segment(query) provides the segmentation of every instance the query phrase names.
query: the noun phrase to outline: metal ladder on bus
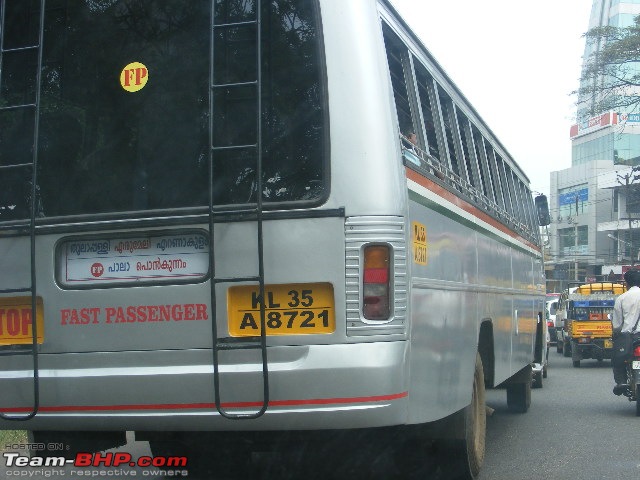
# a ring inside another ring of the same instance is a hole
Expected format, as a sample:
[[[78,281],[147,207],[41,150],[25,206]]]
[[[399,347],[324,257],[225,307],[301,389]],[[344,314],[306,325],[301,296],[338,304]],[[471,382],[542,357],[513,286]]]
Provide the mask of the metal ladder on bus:
[[[225,418],[236,420],[258,418],[266,412],[269,401],[269,379],[266,338],[263,231],[262,166],[262,106],[261,95],[262,85],[261,62],[261,0],[255,0],[255,19],[216,23],[216,2],[212,2],[211,21],[211,33],[210,102],[210,114],[209,203],[209,229],[210,235],[209,246],[213,350],[214,386],[215,403],[217,411]],[[263,397],[261,406],[257,411],[246,413],[232,413],[224,406],[221,396],[220,360],[219,355],[221,351],[237,350],[259,349],[262,366]],[[215,256],[215,224],[219,221],[225,221],[229,216],[255,219],[257,226],[258,274],[254,276],[220,278],[216,275]],[[214,203],[213,183],[216,152],[254,150],[256,159],[255,180],[256,202],[247,204],[244,209],[221,211],[216,209]],[[216,307],[217,309],[216,286],[227,283],[244,283],[257,281],[259,288],[260,323],[260,336],[243,338],[218,338]],[[214,133],[215,91],[219,89],[232,89],[254,87],[256,94],[256,138],[254,144],[214,145]],[[215,83],[214,68],[214,48],[217,31],[233,28],[255,28],[256,56],[256,80],[230,83]]]
[[[32,326],[32,340],[30,352],[33,368],[33,406],[32,411],[24,415],[12,415],[0,412],[0,418],[6,420],[25,421],[35,417],[39,409],[39,393],[40,389],[38,360],[37,299],[35,261],[35,223],[38,203],[37,180],[37,151],[39,124],[40,89],[42,65],[42,49],[44,30],[44,14],[45,0],[40,0],[38,44],[5,48],[5,34],[7,0],[0,0],[0,95],[3,90],[3,76],[6,72],[3,67],[6,54],[33,51],[37,52],[35,95],[32,101],[25,101],[11,105],[0,106],[0,113],[32,110],[34,115],[33,128],[32,161],[27,163],[0,165],[0,174],[7,171],[20,169],[31,170],[30,201],[30,212],[28,223],[18,226],[14,225],[10,228],[28,232],[30,244],[30,286],[19,288],[0,289],[0,294],[29,294],[31,298]],[[12,349],[9,354],[17,354]]]

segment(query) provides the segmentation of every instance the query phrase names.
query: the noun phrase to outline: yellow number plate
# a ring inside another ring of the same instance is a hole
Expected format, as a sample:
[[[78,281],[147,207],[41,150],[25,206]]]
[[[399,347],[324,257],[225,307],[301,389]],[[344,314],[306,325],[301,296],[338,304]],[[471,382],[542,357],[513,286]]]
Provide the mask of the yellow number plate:
[[[604,342],[604,348],[610,349],[608,348],[613,348],[613,341],[608,339],[605,339]]]
[[[328,334],[335,331],[335,313],[333,289],[332,285],[328,283],[306,283],[300,284],[265,285],[265,321],[268,335]],[[260,335],[260,314],[259,287],[254,285],[229,287],[227,297],[229,334],[234,337],[253,336]]]
[[[0,345],[32,344],[32,312],[31,297],[10,297],[0,298]],[[36,297],[37,324],[37,343],[43,343],[44,335],[44,326],[43,303],[42,298]]]

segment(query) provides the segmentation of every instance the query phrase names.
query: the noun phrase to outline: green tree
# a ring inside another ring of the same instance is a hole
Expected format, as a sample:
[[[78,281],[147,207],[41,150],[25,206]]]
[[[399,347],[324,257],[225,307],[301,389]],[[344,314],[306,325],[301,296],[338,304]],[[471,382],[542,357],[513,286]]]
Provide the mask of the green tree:
[[[578,109],[583,115],[592,116],[608,110],[615,110],[629,113],[640,109],[640,16],[636,16],[631,26],[625,27],[602,26],[591,29],[585,35],[587,46],[591,46],[591,53],[584,58],[584,66],[580,81],[580,89],[571,93],[578,94]]]

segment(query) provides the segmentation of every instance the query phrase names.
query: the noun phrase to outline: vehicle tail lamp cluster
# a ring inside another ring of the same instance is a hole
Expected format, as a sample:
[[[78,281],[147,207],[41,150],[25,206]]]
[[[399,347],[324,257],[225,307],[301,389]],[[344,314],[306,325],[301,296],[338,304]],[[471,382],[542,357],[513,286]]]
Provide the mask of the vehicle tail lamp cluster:
[[[640,346],[636,346],[634,349],[633,356],[636,357],[640,358]]]
[[[390,318],[390,247],[382,245],[371,245],[364,248],[364,269],[362,290],[363,294],[363,314],[366,319],[375,320],[382,320]]]

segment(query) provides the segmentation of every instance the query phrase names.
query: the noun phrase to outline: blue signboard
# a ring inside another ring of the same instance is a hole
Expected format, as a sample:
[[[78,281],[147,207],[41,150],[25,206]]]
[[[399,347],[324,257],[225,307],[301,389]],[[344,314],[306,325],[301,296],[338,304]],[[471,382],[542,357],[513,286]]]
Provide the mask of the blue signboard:
[[[640,113],[618,113],[619,120],[622,122],[629,122],[636,123],[640,122]]]
[[[577,190],[566,193],[561,193],[559,196],[559,205],[562,206],[588,201],[588,188],[583,188],[578,190]]]

